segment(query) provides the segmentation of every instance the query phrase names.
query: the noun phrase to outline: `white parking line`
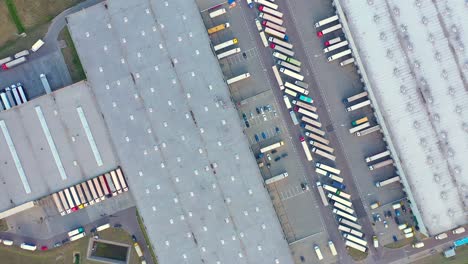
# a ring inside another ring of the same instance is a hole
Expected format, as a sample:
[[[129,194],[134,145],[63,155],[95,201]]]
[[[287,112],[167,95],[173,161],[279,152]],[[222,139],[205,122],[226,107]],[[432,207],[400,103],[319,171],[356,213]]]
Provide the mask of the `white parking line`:
[[[281,201],[284,201],[295,197],[304,193],[306,192],[299,186],[295,186],[285,191],[280,192],[280,195]]]

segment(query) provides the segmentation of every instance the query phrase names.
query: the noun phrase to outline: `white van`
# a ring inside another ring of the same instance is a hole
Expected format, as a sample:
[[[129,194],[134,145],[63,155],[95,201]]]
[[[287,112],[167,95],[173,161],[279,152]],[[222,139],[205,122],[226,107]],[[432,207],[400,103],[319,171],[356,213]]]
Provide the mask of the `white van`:
[[[437,240],[439,240],[446,239],[448,237],[447,233],[442,233],[435,236],[436,241]]]
[[[424,247],[424,243],[422,242],[419,242],[415,243],[411,246],[414,248],[420,248]]]
[[[319,260],[322,260],[323,258],[323,256],[321,252],[319,247],[316,245],[315,244],[314,249],[315,251]]]
[[[331,252],[333,256],[336,256],[337,254],[337,252],[333,242],[331,241],[329,241],[328,244]]]
[[[460,227],[458,228],[453,230],[452,233],[455,234],[460,234],[465,232],[465,228],[464,227]]]
[[[373,242],[374,248],[378,248],[379,246],[379,242],[377,236],[373,236]]]

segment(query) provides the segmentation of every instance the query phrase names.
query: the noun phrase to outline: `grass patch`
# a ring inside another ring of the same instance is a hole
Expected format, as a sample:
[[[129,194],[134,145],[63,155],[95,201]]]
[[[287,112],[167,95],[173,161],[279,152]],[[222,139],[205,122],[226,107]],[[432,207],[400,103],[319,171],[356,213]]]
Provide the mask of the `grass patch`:
[[[127,255],[128,247],[125,247],[117,245],[100,242],[94,242],[96,243],[96,247],[95,252],[92,253],[92,256],[101,257],[109,259],[121,261],[125,261],[127,257]]]
[[[354,261],[358,262],[359,261],[363,260],[367,258],[368,254],[367,252],[362,252],[357,250],[353,248],[348,248],[348,253]]]
[[[146,229],[142,220],[139,214],[138,210],[136,210],[136,214],[139,225],[144,237],[146,244],[147,245],[148,245],[150,253],[154,263],[157,264],[157,258],[150,240],[146,232]]]
[[[468,245],[464,245],[466,246],[458,247],[456,250],[456,256],[455,256],[451,258],[445,258],[442,253],[426,257],[422,259],[412,262],[414,264],[464,264],[468,263]]]
[[[46,23],[50,22],[53,18],[68,8],[77,4],[85,0],[33,0],[35,1],[27,0],[11,0],[15,2],[18,12],[18,14],[26,28],[33,27],[37,25]]]
[[[61,49],[63,56],[73,82],[77,82],[86,79],[86,76],[80,60],[74,44],[71,37],[70,32],[66,26],[59,34],[59,39],[64,40],[66,43],[67,47]]]
[[[384,247],[392,249],[395,249],[400,248],[406,246],[410,244],[414,241],[414,238],[404,238],[406,239],[397,240],[399,241],[395,242],[385,245]]]
[[[74,263],[75,259],[75,254],[79,252],[79,263],[86,264],[96,264],[101,262],[87,260],[86,255],[90,234],[89,236],[76,241],[68,243],[60,247],[50,249],[47,251],[41,251],[39,250],[32,252],[20,249],[19,246],[8,246],[0,245],[0,259],[0,263],[17,264],[51,264]],[[130,234],[121,229],[110,228],[100,232],[99,233],[100,239],[109,240],[126,244],[131,245],[133,244]],[[129,263],[139,263],[139,259],[133,247]],[[8,260],[8,262],[2,262],[1,260]],[[42,245],[36,245],[39,247]]]
[[[25,32],[25,28],[20,18],[14,1],[12,0],[5,0],[10,16],[14,23],[19,34]]]
[[[9,230],[8,225],[5,219],[0,219],[0,232],[4,232],[8,230],[8,228]]]
[[[9,14],[9,11],[5,1],[0,1],[0,37],[1,35],[0,42],[0,47],[5,43],[14,39],[18,38],[17,30]]]

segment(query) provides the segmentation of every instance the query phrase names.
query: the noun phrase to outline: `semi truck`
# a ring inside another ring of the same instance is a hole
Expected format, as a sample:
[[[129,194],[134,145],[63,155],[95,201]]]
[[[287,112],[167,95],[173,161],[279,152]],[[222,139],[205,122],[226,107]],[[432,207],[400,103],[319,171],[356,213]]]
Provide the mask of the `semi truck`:
[[[306,116],[302,116],[301,118],[301,122],[302,121],[306,123],[314,126],[320,128],[322,127],[322,124],[321,123]]]
[[[272,43],[270,43],[270,48],[275,49],[273,50],[279,51],[289,56],[294,56],[295,53],[293,51],[276,44]]]
[[[285,84],[284,84],[286,88],[288,88],[292,90],[294,90],[305,95],[308,95],[309,93],[309,91],[303,88],[289,82],[285,82]]]
[[[321,156],[331,160],[334,161],[336,160],[336,157],[316,147],[313,147],[312,149],[312,153],[313,152]]]
[[[230,24],[228,23],[225,23],[218,25],[214,27],[208,29],[208,34],[210,35],[218,32],[230,27]]]
[[[325,195],[322,185],[320,181],[317,181],[316,184],[317,188],[323,204],[325,205],[323,206],[328,206],[328,201]]]
[[[268,40],[273,43],[276,44],[280,45],[286,48],[291,49],[293,48],[293,45],[289,43],[274,37],[269,37],[269,39]]]
[[[287,41],[290,38],[287,35],[279,31],[273,29],[269,27],[266,27],[264,31],[266,32],[264,33],[270,34],[268,35],[274,36]]]
[[[363,117],[363,118],[358,119],[351,122],[352,127],[353,126],[356,126],[362,124],[366,122],[368,122],[368,118],[367,117]]]
[[[284,95],[283,98],[285,105],[287,109],[291,109],[292,107],[289,99],[288,96]]]
[[[329,140],[328,140],[313,133],[309,132],[305,132],[305,134],[306,136],[311,138],[322,143],[327,145],[329,144]]]
[[[338,20],[339,19],[338,15],[334,15],[334,16],[329,17],[321,20],[315,23],[315,28],[317,28],[325,25]]]
[[[337,24],[337,25],[332,26],[322,30],[322,31],[317,32],[317,37],[321,38],[322,37],[326,34],[327,34],[340,29],[342,28],[342,25],[341,24]]]
[[[277,61],[277,64],[284,67],[297,72],[299,73],[301,70],[301,68],[285,61],[279,60],[281,61]]]
[[[220,8],[220,9],[213,11],[209,13],[210,18],[214,18],[222,15],[226,13],[226,9],[224,8]]]
[[[358,103],[346,108],[346,111],[349,112],[359,109],[366,106],[371,105],[371,101],[369,100],[368,100]]]
[[[6,63],[2,64],[2,68],[3,70],[7,70],[23,63],[27,61],[27,58],[25,57],[21,57],[16,59],[15,59]]]
[[[315,112],[317,111],[317,108],[311,105],[297,100],[293,100],[292,103],[307,110],[309,110]],[[308,92],[307,89],[306,91]]]
[[[298,112],[302,114],[315,119],[318,120],[318,115],[310,111],[309,111],[297,106],[295,106],[294,109],[294,111]]]
[[[334,54],[331,56],[327,58],[328,62],[331,62],[335,60],[351,54],[352,53],[351,49],[347,49],[347,50],[342,51],[338,53]]]
[[[276,143],[275,143],[260,149],[261,154],[262,153],[265,153],[272,150],[276,149],[284,145],[284,141],[280,141]]]
[[[304,137],[302,136],[301,135],[300,139],[302,147],[305,153],[306,157],[308,161],[312,161],[313,159],[307,143]]]
[[[375,186],[378,187],[383,187],[387,185],[395,182],[399,182],[400,180],[400,176],[395,176],[390,178],[389,178],[383,181],[379,181],[375,183]]]
[[[264,46],[264,47],[268,47],[268,43],[265,32],[264,31],[260,31],[259,34],[261,39]]]
[[[365,158],[365,161],[368,163],[372,161],[377,160],[390,155],[391,154],[390,150],[387,150]]]
[[[355,60],[352,56],[351,58],[346,59],[341,62],[340,61],[340,66],[344,67],[345,66],[354,62],[355,62]]]
[[[43,86],[46,92],[47,93],[51,93],[52,91],[50,85],[46,76],[46,75],[42,73],[41,75],[40,73],[40,78]]]
[[[285,91],[284,89],[285,93],[293,97],[297,97],[298,94],[296,94],[298,93],[289,89],[285,89]]]
[[[247,73],[242,74],[235,77],[231,78],[227,80],[227,84],[232,84],[239,81],[246,79],[250,77],[250,73],[247,72]]]
[[[264,27],[268,27],[278,31],[284,33],[286,32],[286,28],[282,26],[276,24],[270,21],[265,20],[261,22]]]
[[[14,53],[14,58],[17,59],[21,57],[22,57],[26,56],[30,54],[28,50],[24,50],[19,52],[15,54]]]
[[[265,20],[266,20],[270,21],[279,25],[282,25],[283,24],[283,20],[272,15],[265,13],[261,12],[260,14],[259,12],[259,17]]]
[[[309,87],[310,86],[306,83],[301,81],[297,81],[296,79],[295,84],[303,88],[308,89]]]
[[[31,50],[32,52],[36,52],[37,51],[45,44],[43,40],[39,39],[32,45]]]
[[[302,95],[299,97],[299,100],[303,101],[307,103],[313,103],[313,99],[309,97]]]
[[[370,123],[368,122],[364,122],[366,123],[363,123],[357,126],[353,127],[349,129],[349,133],[352,134],[356,132],[364,129],[370,126]]]
[[[274,9],[273,9],[262,5],[258,7],[259,11],[264,12],[262,13],[267,13],[274,16],[279,18],[283,18],[283,13],[280,12]]]
[[[286,60],[285,61],[289,58],[287,56],[279,52],[275,52],[277,51],[273,52],[273,56],[278,59],[282,60]]]
[[[282,79],[276,66],[277,65],[273,65],[272,68],[274,75],[278,85],[280,88],[280,90],[284,90],[284,84]]]
[[[328,153],[333,153],[334,151],[334,149],[328,146],[317,141],[311,140],[309,142],[312,146],[317,147],[321,149],[330,152]]]
[[[324,131],[317,128],[311,126],[305,123],[301,123],[301,127],[302,127],[311,132],[317,134],[324,137],[325,133]]]
[[[238,39],[236,38],[232,38],[234,39],[229,40],[214,46],[214,50],[217,51],[218,51],[227,47],[234,45],[238,43]]]
[[[300,81],[303,81],[304,80],[304,76],[303,76],[288,69],[281,67],[280,70],[283,74],[288,75],[288,76]]]
[[[267,185],[284,179],[289,176],[287,172],[283,172],[285,173],[282,173],[266,180],[265,179],[265,184],[267,184]]]
[[[325,170],[336,175],[338,175],[342,172],[340,170],[330,166],[324,164],[319,162],[316,162],[315,166],[318,168]]]
[[[230,50],[229,50],[225,52],[218,54],[217,57],[218,59],[222,59],[230,56],[241,52],[241,49],[239,48],[235,48]]]
[[[348,45],[348,41],[344,40],[344,41],[338,43],[327,47],[323,49],[324,54],[329,52],[340,48]]]
[[[381,126],[380,125],[377,125],[370,127],[361,131],[356,132],[355,135],[358,136],[364,136],[381,130]]]
[[[386,166],[391,165],[394,163],[393,159],[389,159],[382,161],[372,165],[368,166],[369,170],[375,170]]]

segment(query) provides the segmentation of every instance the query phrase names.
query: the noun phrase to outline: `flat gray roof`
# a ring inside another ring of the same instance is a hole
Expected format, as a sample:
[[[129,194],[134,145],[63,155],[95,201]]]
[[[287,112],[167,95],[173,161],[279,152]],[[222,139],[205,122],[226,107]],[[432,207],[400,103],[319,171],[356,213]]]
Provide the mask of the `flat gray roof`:
[[[466,79],[468,75],[467,48],[468,25],[466,19],[466,9],[460,1],[449,1],[442,3],[427,1],[419,3],[407,1],[396,2],[389,6],[387,2],[372,1],[339,1],[343,5],[352,35],[359,52],[357,61],[365,67],[368,83],[376,108],[383,116],[380,121],[385,122],[388,128],[387,134],[398,167],[406,176],[403,181],[411,190],[410,194],[421,212],[422,219],[430,234],[436,234],[466,223],[466,211],[468,183],[468,164],[466,160],[468,153],[468,97]]]
[[[239,117],[232,102],[217,61],[210,47],[210,41],[194,1],[178,0],[173,1],[147,0],[126,1],[122,0],[112,0],[83,10],[68,17],[69,28],[96,98],[100,106],[124,172],[126,176],[160,263],[293,263],[292,257],[254,159],[240,125]]]
[[[117,167],[112,145],[109,138],[101,115],[89,87],[86,82],[80,82],[47,95],[42,96],[34,100],[6,111],[0,112],[0,179],[4,183],[0,185],[0,212],[25,202],[37,199],[64,188],[101,174]],[[80,116],[77,110],[80,106],[88,124],[89,130],[93,138],[102,163],[98,163],[92,151],[92,145],[88,139],[85,127],[80,120]]]

